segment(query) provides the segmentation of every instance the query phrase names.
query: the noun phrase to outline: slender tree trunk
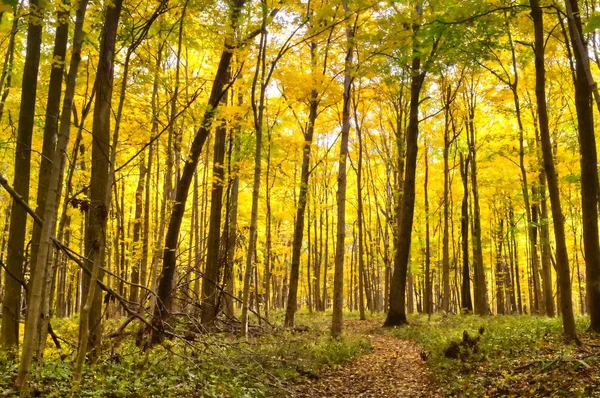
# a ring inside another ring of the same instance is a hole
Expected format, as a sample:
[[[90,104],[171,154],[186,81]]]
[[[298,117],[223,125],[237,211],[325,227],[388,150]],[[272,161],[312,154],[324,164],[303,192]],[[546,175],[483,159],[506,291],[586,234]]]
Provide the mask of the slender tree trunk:
[[[541,289],[539,277],[539,261],[537,249],[537,225],[534,220],[537,204],[530,201],[527,170],[525,164],[525,144],[524,129],[522,121],[520,101],[518,93],[518,86],[519,80],[515,49],[510,28],[507,20],[507,28],[512,58],[513,80],[507,83],[512,93],[516,116],[518,127],[519,151],[519,166],[521,173],[522,192],[526,213],[527,229],[527,233],[531,249],[531,253],[530,257],[532,274],[534,300],[533,301],[534,306],[531,310],[537,313],[542,312]]]
[[[474,279],[474,309],[476,314],[483,315],[488,315],[487,291],[484,268],[481,240],[481,221],[478,185],[477,181],[476,152],[475,139],[476,135],[474,121],[476,102],[474,90],[474,85],[470,86],[471,91],[467,97],[468,115],[467,128],[467,132],[469,151],[469,155],[471,166],[471,180],[473,200],[473,218],[472,235],[473,257]]]
[[[452,100],[452,95],[450,86],[448,86],[445,94],[444,129],[444,138],[443,157],[444,167],[443,172],[444,176],[443,195],[443,219],[444,226],[442,242],[442,281],[443,287],[442,308],[444,312],[448,313],[450,309],[450,269],[449,246],[449,196],[450,188],[449,152],[452,141],[450,137],[450,104]]]
[[[304,134],[304,141],[300,188],[295,220],[293,240],[291,269],[290,280],[290,288],[286,310],[285,325],[289,327],[294,327],[294,316],[297,309],[297,297],[299,273],[304,224],[304,214],[306,206],[308,193],[309,173],[311,152],[315,121],[317,117],[318,97],[317,91],[314,88],[311,93],[308,125]],[[315,260],[316,288],[316,296],[318,296],[318,278],[319,269]],[[316,50],[316,44],[311,43],[311,53],[313,57]],[[315,230],[315,241],[316,239],[316,228]]]
[[[496,233],[496,268],[495,272],[496,282],[496,296],[497,314],[505,314],[506,312],[504,295],[505,295],[504,273],[503,250],[503,242],[504,234],[503,230],[504,224],[504,220],[500,214],[498,222],[498,230]]]
[[[425,250],[425,313],[431,315],[433,312],[433,287],[431,267],[431,253],[430,230],[430,217],[428,188],[429,178],[429,169],[427,148],[426,146],[424,156],[425,169],[424,184],[424,200],[425,202],[424,207],[426,243]]]
[[[233,305],[234,285],[234,274],[235,256],[237,240],[237,220],[238,208],[239,186],[239,167],[237,163],[232,164],[237,156],[238,146],[235,137],[231,136],[229,147],[230,152],[229,157],[230,159],[229,164],[231,169],[229,173],[231,186],[227,206],[227,223],[228,227],[227,236],[227,259],[224,280],[226,296],[225,299],[225,313],[231,316],[234,315]],[[240,107],[243,103],[243,97],[240,93],[237,100]]]
[[[36,213],[39,218],[45,219],[44,225],[34,224],[34,234],[32,246],[32,258],[31,277],[29,285],[28,314],[26,318],[25,333],[21,359],[18,372],[17,385],[23,386],[29,373],[31,362],[35,354],[41,362],[45,344],[41,340],[45,341],[46,334],[39,334],[47,331],[49,313],[43,309],[49,306],[51,291],[46,279],[52,280],[53,275],[52,260],[52,239],[56,225],[60,188],[61,174],[64,170],[63,164],[66,158],[66,153],[70,134],[60,135],[57,149],[61,152],[55,152],[54,141],[58,133],[62,75],[68,35],[68,14],[61,10],[57,16],[61,23],[57,29],[54,53],[54,58],[58,64],[53,66],[50,82],[45,126],[44,130],[43,159],[41,164]]]
[[[207,252],[206,268],[204,274],[202,286],[202,305],[201,320],[202,324],[208,327],[213,327],[218,311],[218,293],[217,288],[219,280],[221,268],[220,258],[221,250],[220,240],[221,232],[222,205],[225,176],[224,167],[227,133],[224,119],[215,130],[215,139],[213,155],[213,169],[210,212]],[[222,106],[226,105],[227,95],[224,93],[222,100]],[[228,81],[229,75],[224,78]]]
[[[337,338],[341,337],[343,329],[343,291],[344,277],[343,268],[345,253],[345,232],[346,226],[345,219],[346,197],[346,184],[347,186],[346,166],[348,151],[348,145],[350,125],[351,92],[353,79],[352,74],[354,46],[354,31],[348,22],[345,29],[346,33],[346,52],[344,74],[344,86],[342,120],[340,154],[338,166],[338,175],[337,179],[338,187],[336,201],[337,199],[337,224],[334,271],[333,314],[332,318],[331,333],[332,337]],[[347,18],[350,12],[347,0],[342,0],[343,6]]]
[[[276,179],[274,175],[272,183],[270,178],[271,170],[271,142],[272,138],[270,129],[267,129],[267,154],[266,177],[266,184],[265,199],[266,203],[265,238],[264,273],[264,279],[262,285],[264,289],[263,299],[264,309],[264,317],[268,322],[269,316],[270,290],[269,287],[272,274],[271,263],[272,237],[271,228],[272,213],[271,202],[271,191]],[[308,269],[310,273],[310,252],[308,258]],[[310,247],[310,243],[309,241],[308,247]]]
[[[224,93],[225,86],[229,80],[228,72],[234,49],[232,36],[237,27],[237,21],[245,0],[234,0],[231,12],[232,31],[227,35],[208,102],[208,106],[204,114],[203,119],[192,143],[177,189],[177,196],[171,214],[165,242],[165,247],[163,257],[163,267],[157,292],[158,298],[155,314],[153,336],[152,341],[157,342],[161,340],[164,328],[164,323],[169,319],[172,297],[172,290],[176,264],[176,249],[188,194],[202,149],[207,137],[218,106]],[[216,315],[215,300],[216,281],[210,280],[213,275],[206,275],[203,285],[203,299],[206,299],[201,318],[202,324],[211,324]],[[216,246],[212,248],[218,250],[218,230],[213,232],[216,236]]]
[[[152,171],[154,152],[154,144],[150,144],[148,152],[148,159],[145,176],[144,199],[143,219],[142,240],[142,249],[140,265],[140,284],[143,286],[148,287],[148,272],[150,232],[150,223],[152,176]],[[146,296],[146,292],[143,292],[141,296],[140,302],[142,306]]]
[[[581,176],[582,220],[586,269],[587,303],[591,320],[590,329],[596,332],[600,332],[600,249],[598,227],[598,211],[597,207],[598,187],[597,157],[596,142],[594,132],[592,103],[591,102],[592,88],[588,79],[589,63],[587,52],[587,45],[584,41],[582,26],[579,14],[579,6],[576,0],[564,0],[567,7],[569,29],[576,62],[575,91],[575,102],[577,114],[580,150]],[[570,286],[566,292],[569,281],[564,281],[561,285],[561,295],[565,296],[570,295]],[[568,261],[564,266],[568,272]],[[577,43],[578,39],[582,43]],[[566,304],[562,303],[561,307]]]
[[[115,0],[114,4],[107,8],[100,52],[100,58],[96,78],[96,96],[92,132],[93,137],[92,154],[92,164],[90,190],[90,206],[85,239],[86,253],[92,261],[87,261],[87,265],[91,270],[91,276],[84,276],[83,303],[80,313],[80,320],[79,347],[73,367],[73,381],[76,387],[81,379],[83,363],[85,359],[88,348],[94,349],[99,346],[101,335],[101,310],[102,300],[101,291],[97,289],[96,282],[102,279],[102,273],[100,268],[103,264],[108,212],[110,202],[109,171],[110,135],[111,101],[113,88],[114,58],[117,32],[123,1]]]
[[[329,248],[329,233],[330,229],[329,216],[328,212],[325,212],[324,216],[325,220],[325,230],[324,251],[323,274],[322,299],[322,310],[325,311],[328,307],[328,282]],[[325,194],[325,205],[328,206],[329,188],[327,183],[324,188]]]
[[[564,227],[564,219],[560,201],[560,195],[558,183],[558,177],[555,169],[550,136],[546,101],[545,82],[544,47],[543,12],[538,0],[529,0],[532,7],[531,15],[534,22],[535,44],[536,90],[536,96],[540,126],[540,137],[551,205],[555,235],[558,284],[562,293],[560,306],[563,317],[563,326],[565,334],[569,339],[577,340],[576,328],[573,314],[569,264]],[[596,231],[596,240],[593,246],[598,248],[597,229],[597,223],[595,227],[591,226],[591,231]],[[594,202],[591,216],[596,212],[595,198],[589,200],[588,204]],[[576,89],[577,103],[583,105],[578,96],[581,92]],[[591,137],[586,137],[595,142],[592,129]],[[586,213],[584,213],[584,226],[586,223]],[[584,127],[580,125],[580,136]],[[583,113],[580,122],[585,119]],[[580,144],[584,145],[580,137]],[[582,196],[583,194],[583,181],[582,183]],[[586,253],[586,262],[588,258]],[[589,120],[591,121],[591,114]]]
[[[23,75],[14,167],[14,190],[26,203],[29,199],[31,147],[34,123],[38,74],[42,36],[44,11],[39,0],[30,0],[25,62],[23,69]],[[2,345],[7,348],[17,348],[19,339],[19,324],[21,308],[21,283],[10,275],[14,275],[23,281],[25,258],[24,251],[27,220],[26,209],[13,199],[11,211],[11,222],[9,231],[7,261],[6,265],[8,272],[4,273],[5,283],[5,294],[2,304],[2,326],[1,331]],[[24,381],[24,377],[18,381]]]
[[[62,80],[65,67],[65,59],[69,28],[69,13],[64,11],[67,6],[59,3],[58,7],[57,20],[59,24],[56,31],[53,54],[53,61],[51,70],[47,101],[41,159],[40,160],[40,167],[38,175],[37,203],[36,213],[40,218],[44,219],[45,202],[48,195],[50,175],[53,167],[52,162],[54,155],[56,140],[58,134],[61,99]],[[30,287],[35,283],[35,268],[39,250],[42,227],[34,223],[32,230],[30,273],[32,277],[29,282]]]
[[[255,256],[257,237],[258,233],[257,229],[258,219],[258,203],[260,190],[261,170],[262,139],[266,90],[266,84],[265,77],[266,69],[267,29],[266,31],[267,15],[266,5],[263,4],[262,32],[260,38],[259,50],[257,60],[256,72],[254,76],[251,93],[252,93],[252,106],[254,118],[256,144],[255,148],[253,185],[251,215],[249,235],[249,244],[246,259],[246,264],[243,289],[241,323],[241,334],[246,337],[248,330],[248,312],[251,277],[254,264],[256,260]],[[256,95],[256,91],[257,85],[259,88],[259,97],[257,102]],[[256,280],[254,285],[258,286],[258,281]]]
[[[516,224],[514,218],[514,212],[511,207],[509,211],[510,225],[510,238],[512,242],[513,253],[515,272],[515,276],[514,276],[516,284],[517,304],[519,314],[523,314],[522,295],[521,290],[520,279],[521,281],[519,263],[518,248],[516,236]]]
[[[553,318],[555,312],[554,309],[553,293],[552,289],[551,258],[548,211],[546,197],[546,171],[542,168],[539,174],[539,200],[540,204],[539,208],[540,212],[540,230],[542,274],[542,278],[545,314]]]
[[[140,284],[140,269],[143,267],[141,253],[143,249],[140,242],[142,229],[142,216],[143,198],[145,177],[147,173],[144,156],[140,156],[139,165],[139,172],[138,183],[135,194],[135,210],[134,219],[132,249],[133,257],[132,259],[131,282],[129,299],[134,305],[139,302],[139,289],[138,285]]]
[[[362,140],[362,130],[358,123],[358,119],[355,106],[354,112],[358,146],[357,186],[357,203],[358,229],[358,268],[359,304],[360,320],[366,320],[365,311],[364,295],[365,285],[364,280],[366,279],[364,255],[364,221],[363,202],[362,191],[363,187],[362,178],[363,147]]]
[[[411,68],[412,74],[411,81],[409,122],[406,137],[406,160],[399,219],[398,232],[396,238],[396,251],[394,261],[394,269],[390,292],[390,308],[383,326],[393,326],[407,323],[405,308],[406,284],[414,213],[416,167],[418,147],[419,121],[419,99],[426,72],[421,70],[421,63],[416,36],[419,28],[416,22],[413,27],[414,40],[413,51],[413,56]]]
[[[462,301],[460,307],[470,313],[473,311],[473,306],[471,298],[469,260],[469,227],[468,196],[469,198],[468,185],[468,171],[470,159],[468,155],[466,160],[461,152],[460,155],[460,166],[463,188],[463,196],[461,208],[461,229],[462,267],[462,274],[461,295]]]

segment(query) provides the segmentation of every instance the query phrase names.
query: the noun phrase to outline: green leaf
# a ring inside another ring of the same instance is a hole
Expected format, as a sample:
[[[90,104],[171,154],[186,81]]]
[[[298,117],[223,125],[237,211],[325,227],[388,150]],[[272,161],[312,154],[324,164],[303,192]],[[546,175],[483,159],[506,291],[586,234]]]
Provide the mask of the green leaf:
[[[584,33],[589,33],[594,31],[600,28],[600,15],[596,14],[591,16],[590,16],[584,28]]]
[[[0,13],[7,12],[14,12],[14,11],[18,4],[18,0],[0,0]]]

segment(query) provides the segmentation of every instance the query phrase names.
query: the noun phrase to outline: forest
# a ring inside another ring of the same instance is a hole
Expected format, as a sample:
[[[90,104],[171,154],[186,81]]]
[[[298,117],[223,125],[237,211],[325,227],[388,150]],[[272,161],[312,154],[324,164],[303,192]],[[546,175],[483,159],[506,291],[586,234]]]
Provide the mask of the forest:
[[[594,114],[600,112],[600,4],[592,0],[109,0],[0,0],[0,396],[95,397],[513,397],[600,397],[600,188]]]

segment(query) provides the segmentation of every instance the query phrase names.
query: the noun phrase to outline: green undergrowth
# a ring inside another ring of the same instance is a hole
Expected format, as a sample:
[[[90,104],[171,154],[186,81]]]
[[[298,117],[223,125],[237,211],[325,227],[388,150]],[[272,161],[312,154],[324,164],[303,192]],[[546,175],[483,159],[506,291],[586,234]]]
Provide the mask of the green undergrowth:
[[[49,341],[44,365],[37,377],[33,377],[30,386],[31,395],[49,397],[77,396],[83,397],[263,397],[275,394],[288,383],[300,377],[312,377],[323,366],[342,363],[370,349],[368,340],[360,337],[347,336],[340,340],[332,340],[329,336],[330,315],[309,316],[299,313],[296,324],[306,325],[299,332],[277,327],[254,328],[254,335],[248,339],[243,339],[227,333],[197,335],[195,339],[185,340],[167,340],[162,344],[144,352],[135,345],[135,334],[128,335],[119,342],[115,339],[106,339],[100,357],[94,364],[86,365],[80,389],[74,395],[71,389],[71,362],[74,356],[74,348],[63,341],[63,353],[66,359],[62,360]],[[16,396],[13,386],[17,365],[6,352],[0,352],[0,396]],[[77,323],[73,320],[56,320],[52,322],[56,332],[63,340],[74,342],[77,338]],[[281,324],[278,320],[283,315],[276,313],[272,316],[275,324]],[[105,329],[116,328],[117,322]],[[126,332],[136,330],[132,325]]]
[[[537,397],[549,396],[562,397],[581,397],[600,396],[600,351],[597,345],[600,341],[598,336],[583,332],[590,326],[588,319],[581,317],[576,320],[583,344],[579,346],[564,343],[561,319],[538,316],[494,316],[482,317],[470,315],[445,316],[437,315],[430,317],[418,315],[409,318],[409,325],[395,328],[391,331],[397,338],[416,341],[422,348],[421,358],[426,360],[435,377],[447,396],[474,397],[520,397],[524,396]],[[469,336],[467,344],[463,344],[465,330]]]

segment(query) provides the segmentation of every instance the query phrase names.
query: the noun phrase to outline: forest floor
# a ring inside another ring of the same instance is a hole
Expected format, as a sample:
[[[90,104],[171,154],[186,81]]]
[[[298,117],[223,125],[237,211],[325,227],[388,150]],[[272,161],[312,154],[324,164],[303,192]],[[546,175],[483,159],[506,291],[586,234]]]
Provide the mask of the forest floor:
[[[526,315],[480,317],[471,315],[411,315],[408,325],[395,328],[382,328],[384,314],[369,314],[369,320],[359,321],[357,311],[345,313],[344,336],[338,340],[329,338],[331,311],[309,314],[305,308],[296,315],[297,329],[253,324],[251,338],[238,337],[236,323],[213,334],[200,333],[184,338],[175,338],[146,350],[136,345],[136,325],[130,325],[119,338],[106,338],[99,357],[94,363],[86,364],[80,389],[74,392],[71,380],[71,369],[78,333],[78,319],[55,319],[52,326],[64,345],[61,353],[48,341],[44,364],[35,373],[28,388],[34,396],[55,397],[125,397],[129,398],[166,397],[239,398],[280,397],[284,398],[361,397],[600,397],[600,336],[586,331],[589,326],[589,317],[577,317],[577,327],[582,345],[568,344],[563,339],[561,319]],[[0,396],[19,396],[14,387],[17,364],[13,353],[0,350]],[[283,324],[283,311],[271,313],[272,325]],[[113,319],[105,325],[107,333],[119,327],[123,319]],[[189,324],[181,322],[175,330],[189,330]]]
[[[421,350],[415,343],[408,340],[401,340],[381,330],[382,319],[370,319],[365,321],[355,320],[345,321],[345,333],[352,335],[365,336],[369,338],[372,349],[370,353],[353,358],[348,363],[327,368],[321,372],[316,380],[305,379],[302,383],[294,385],[290,392],[292,397],[299,398],[330,397],[379,397],[383,398],[402,397],[436,397],[441,396],[431,381],[431,373],[420,357]]]
[[[415,315],[409,317],[409,325],[395,328],[382,328],[383,318],[379,315],[365,321],[353,319],[345,321],[345,333],[351,338],[369,339],[372,348],[371,352],[356,356],[343,363],[324,367],[311,378],[294,379],[293,386],[287,389],[287,397],[303,398],[320,397],[600,397],[600,336],[587,331],[590,319],[578,316],[577,325],[582,345],[568,344],[563,339],[561,319],[538,316],[501,316],[481,317],[469,315],[438,315],[431,316]]]

